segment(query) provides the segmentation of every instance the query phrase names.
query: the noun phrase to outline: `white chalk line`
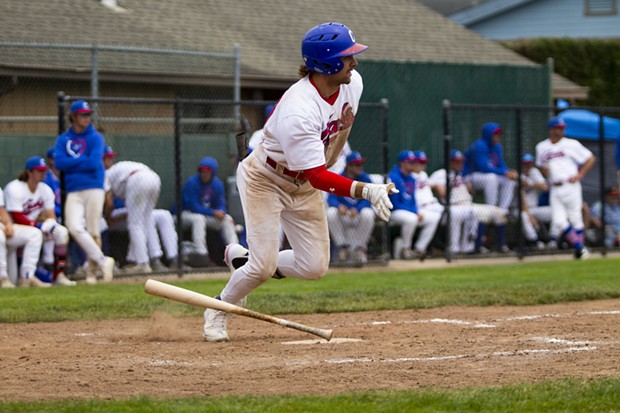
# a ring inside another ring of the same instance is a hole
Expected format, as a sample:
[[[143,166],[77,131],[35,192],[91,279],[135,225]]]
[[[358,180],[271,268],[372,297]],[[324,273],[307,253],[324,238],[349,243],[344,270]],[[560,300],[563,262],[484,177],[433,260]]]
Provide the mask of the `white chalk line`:
[[[470,326],[474,328],[496,328],[496,324],[481,322],[475,322],[458,319],[454,319],[432,318],[434,319],[414,320],[408,320],[393,322],[388,320],[374,321],[366,323],[360,323],[365,325],[376,326],[395,324],[415,324],[426,323],[449,324],[466,326]],[[596,311],[588,312],[545,314],[526,315],[501,318],[493,320],[494,323],[499,323],[507,321],[535,320],[545,318],[563,318],[588,315],[616,315],[620,314],[620,310],[610,310],[608,311]]]

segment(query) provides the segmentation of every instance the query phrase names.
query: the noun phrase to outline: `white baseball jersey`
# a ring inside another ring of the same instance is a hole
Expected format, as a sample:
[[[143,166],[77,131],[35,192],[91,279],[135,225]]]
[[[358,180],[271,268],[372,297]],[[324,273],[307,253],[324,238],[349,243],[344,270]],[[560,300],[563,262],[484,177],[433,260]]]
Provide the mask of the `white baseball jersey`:
[[[534,208],[538,206],[540,191],[531,186],[534,184],[546,183],[545,179],[539,169],[532,167],[527,175],[525,174],[522,175],[523,179],[524,196],[524,200],[529,209]]]
[[[578,167],[586,162],[592,156],[592,152],[583,146],[579,141],[564,137],[554,144],[549,138],[536,145],[536,166],[547,168],[549,172],[547,177],[551,185],[566,182],[570,178],[578,175]]]
[[[46,210],[54,210],[55,206],[55,196],[51,188],[43,182],[39,182],[34,192],[31,192],[27,182],[16,179],[8,183],[4,189],[6,200],[6,209],[10,212],[21,212],[25,216],[32,221],[36,221],[39,215]]]
[[[326,100],[322,98],[308,76],[300,80],[288,89],[275,107],[263,130],[263,146],[267,155],[275,161],[291,170],[297,171],[311,169],[325,164],[329,168],[335,163],[345,143],[359,105],[363,87],[361,76],[353,69],[350,85],[341,85],[338,92]]]
[[[458,205],[459,204],[468,204],[472,203],[473,199],[470,193],[465,180],[461,174],[456,175],[454,171],[450,171],[450,180],[452,184],[450,195],[450,204]],[[446,169],[439,169],[431,174],[429,181],[430,185],[435,186],[443,186],[445,189],[446,181]]]
[[[106,192],[111,190],[118,198],[126,199],[126,191],[127,181],[130,176],[142,170],[149,170],[150,168],[142,163],[130,161],[122,161],[114,164],[105,172],[105,182],[104,187]]]
[[[429,177],[426,171],[421,171],[418,173],[412,173],[416,181],[415,197],[417,208],[423,208],[428,205],[433,204],[439,202],[434,196],[430,184]]]

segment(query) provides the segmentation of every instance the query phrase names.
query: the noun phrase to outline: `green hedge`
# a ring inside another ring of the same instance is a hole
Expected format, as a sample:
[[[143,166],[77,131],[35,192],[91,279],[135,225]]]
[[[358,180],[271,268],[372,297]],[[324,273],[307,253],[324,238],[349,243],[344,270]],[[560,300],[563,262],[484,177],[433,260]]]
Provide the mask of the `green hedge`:
[[[554,72],[579,84],[590,88],[589,99],[579,104],[594,106],[620,106],[620,45],[620,40],[573,39],[563,38],[538,38],[540,39],[523,40],[503,43],[508,47],[527,58],[541,64],[545,63],[548,57],[554,58]]]

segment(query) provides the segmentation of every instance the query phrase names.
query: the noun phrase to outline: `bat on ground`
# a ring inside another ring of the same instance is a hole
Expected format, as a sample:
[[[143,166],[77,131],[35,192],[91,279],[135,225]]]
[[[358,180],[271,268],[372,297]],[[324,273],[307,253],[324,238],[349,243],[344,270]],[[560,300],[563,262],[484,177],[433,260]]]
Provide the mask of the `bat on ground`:
[[[330,329],[321,329],[290,321],[273,316],[250,310],[189,290],[154,280],[150,279],[146,281],[144,289],[146,293],[184,303],[204,308],[208,308],[257,319],[280,325],[284,327],[291,328],[318,336],[331,341],[333,331]]]

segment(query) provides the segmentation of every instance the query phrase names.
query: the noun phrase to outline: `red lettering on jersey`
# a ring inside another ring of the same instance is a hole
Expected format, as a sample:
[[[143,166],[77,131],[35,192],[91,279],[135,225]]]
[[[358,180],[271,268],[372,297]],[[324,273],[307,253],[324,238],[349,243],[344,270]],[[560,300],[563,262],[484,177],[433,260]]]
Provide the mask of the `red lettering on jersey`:
[[[31,199],[30,199],[23,203],[23,214],[27,216],[31,214],[32,212],[40,209],[42,212],[44,205],[44,203],[43,199],[39,199],[35,201]]]

